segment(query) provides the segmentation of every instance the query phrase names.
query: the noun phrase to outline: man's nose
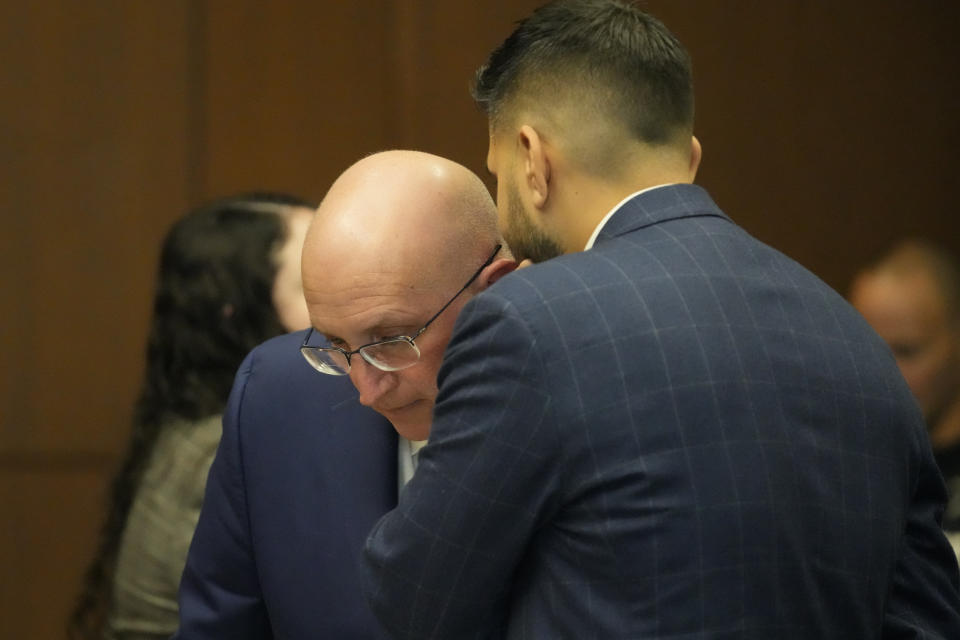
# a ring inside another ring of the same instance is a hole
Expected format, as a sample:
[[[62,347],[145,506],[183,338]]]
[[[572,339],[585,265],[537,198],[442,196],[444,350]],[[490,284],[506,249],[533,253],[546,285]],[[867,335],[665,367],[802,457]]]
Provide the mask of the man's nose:
[[[359,402],[365,406],[372,406],[395,385],[395,374],[391,372],[386,372],[379,369],[370,364],[357,354],[352,359],[349,375],[352,382],[359,393]]]

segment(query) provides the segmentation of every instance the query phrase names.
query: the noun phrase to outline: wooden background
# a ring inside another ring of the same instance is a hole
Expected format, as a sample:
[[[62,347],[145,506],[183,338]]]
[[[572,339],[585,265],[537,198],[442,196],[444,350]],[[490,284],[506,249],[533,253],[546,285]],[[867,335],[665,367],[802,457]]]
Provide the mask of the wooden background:
[[[0,275],[0,638],[59,638],[101,518],[105,487],[123,444],[140,373],[158,244],[169,222],[203,199],[252,188],[289,190],[318,200],[341,170],[368,152],[399,146],[441,153],[482,172],[486,147],[486,120],[473,107],[467,91],[475,66],[538,1],[338,0],[167,0],[163,2],[40,0],[0,3],[0,164]],[[842,291],[857,267],[903,234],[924,234],[960,251],[954,191],[960,115],[957,74],[960,3],[948,1],[649,1],[645,4],[677,33],[693,54],[698,98],[697,132],[705,151],[699,180],[731,216],[754,234],[796,258]]]

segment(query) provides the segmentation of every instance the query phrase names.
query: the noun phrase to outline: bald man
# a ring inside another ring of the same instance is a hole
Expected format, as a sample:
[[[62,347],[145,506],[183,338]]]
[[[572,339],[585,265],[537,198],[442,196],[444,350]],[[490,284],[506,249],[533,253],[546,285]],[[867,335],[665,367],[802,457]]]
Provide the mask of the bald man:
[[[497,230],[495,206],[481,181],[461,165],[425,153],[394,151],[369,156],[347,170],[331,188],[310,227],[302,265],[313,330],[282,336],[255,349],[240,368],[224,420],[224,435],[207,483],[207,492],[181,584],[179,640],[351,639],[387,638],[363,600],[358,575],[360,549],[374,521],[396,503],[399,490],[414,472],[416,446],[428,436],[438,368],[456,316],[463,303],[515,266]]]
[[[939,247],[919,240],[907,240],[897,246],[875,264],[858,274],[851,287],[850,300],[891,348],[903,375],[924,414],[937,462],[947,482],[951,497],[942,522],[956,551],[960,554],[960,267],[952,256]]]
[[[850,305],[799,264],[753,238],[730,219],[694,181],[701,153],[693,131],[692,74],[688,54],[665,26],[628,1],[558,0],[535,11],[492,53],[478,74],[474,95],[489,115],[488,169],[497,177],[501,225],[515,255],[538,263],[503,278],[463,306],[440,370],[439,391],[428,443],[396,509],[376,523],[364,552],[365,591],[378,618],[396,638],[712,638],[960,638],[960,602],[957,563],[937,521],[946,496],[919,413],[888,349]]]
[[[359,401],[387,418],[403,438],[413,443],[413,453],[428,438],[437,389],[437,374],[459,310],[468,300],[517,266],[497,228],[495,205],[482,181],[465,167],[439,157],[414,151],[391,151],[368,156],[345,171],[326,194],[307,233],[302,262],[304,290],[313,330],[302,349],[305,358],[322,374],[348,376],[359,393]]]

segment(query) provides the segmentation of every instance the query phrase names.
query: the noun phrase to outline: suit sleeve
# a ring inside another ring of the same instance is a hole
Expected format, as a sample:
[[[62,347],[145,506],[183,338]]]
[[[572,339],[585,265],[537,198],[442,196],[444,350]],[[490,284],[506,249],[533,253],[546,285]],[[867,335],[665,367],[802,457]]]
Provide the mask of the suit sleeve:
[[[551,413],[552,402],[534,335],[510,306],[488,293],[471,301],[460,315],[439,375],[440,387],[429,444],[421,451],[418,471],[402,493],[398,507],[379,520],[367,540],[364,557],[364,591],[376,615],[395,638],[481,638],[502,636],[507,600],[516,568],[531,538],[557,504],[558,445]]]
[[[960,637],[960,579],[955,556],[941,529],[942,510],[946,499],[946,488],[937,468],[928,442],[919,443],[920,457],[920,469],[908,513],[902,548],[895,570],[892,587],[885,610],[883,635],[884,639],[909,638],[926,638],[932,640],[947,640]]]
[[[174,640],[200,640],[228,638],[235,640],[272,638],[267,612],[262,597],[252,550],[246,499],[241,440],[244,392],[253,364],[255,351],[241,364],[223,419],[223,435],[208,476],[204,502],[188,555],[179,590],[180,626]]]

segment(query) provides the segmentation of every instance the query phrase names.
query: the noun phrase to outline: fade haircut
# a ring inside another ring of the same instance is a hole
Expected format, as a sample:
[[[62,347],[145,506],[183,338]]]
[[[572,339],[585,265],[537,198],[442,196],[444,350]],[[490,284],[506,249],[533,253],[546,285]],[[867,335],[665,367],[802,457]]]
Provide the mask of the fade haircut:
[[[514,32],[491,53],[486,63],[477,71],[472,91],[475,101],[486,112],[492,126],[496,127],[511,107],[521,102],[548,108],[560,101],[597,112],[597,118],[615,123],[635,139],[650,145],[660,145],[679,141],[692,134],[694,110],[691,62],[686,50],[661,22],[629,2],[617,0],[560,0],[539,8],[528,18],[520,22]]]

